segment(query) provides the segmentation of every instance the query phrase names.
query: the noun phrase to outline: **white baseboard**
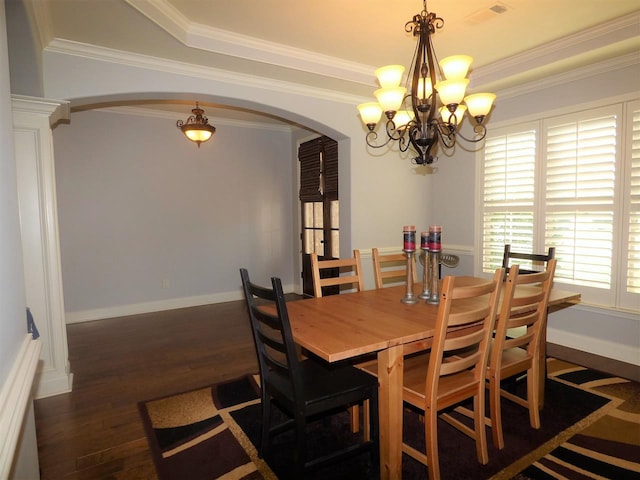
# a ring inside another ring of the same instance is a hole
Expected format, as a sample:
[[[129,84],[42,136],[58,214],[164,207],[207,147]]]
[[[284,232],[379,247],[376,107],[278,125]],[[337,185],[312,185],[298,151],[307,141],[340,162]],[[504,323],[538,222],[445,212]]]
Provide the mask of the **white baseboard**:
[[[547,327],[547,341],[551,343],[571,348],[577,350],[616,360],[634,365],[640,365],[640,347],[634,347],[583,335],[558,329],[551,327]]]
[[[32,387],[42,345],[41,340],[33,340],[31,334],[27,334],[25,337],[7,378],[0,391],[0,436],[3,440],[0,444],[0,479],[8,479],[13,463],[13,459],[20,436],[25,413],[29,402],[32,398]]]
[[[66,372],[50,371],[40,373],[35,382],[34,398],[38,399],[70,392],[72,391],[73,381],[73,375],[67,366]]]
[[[170,299],[118,306],[71,312],[66,312],[66,323],[69,324],[125,316],[191,307],[240,300],[244,299],[242,291],[233,291],[214,294]],[[284,292],[291,292],[295,291],[294,285],[283,285]]]

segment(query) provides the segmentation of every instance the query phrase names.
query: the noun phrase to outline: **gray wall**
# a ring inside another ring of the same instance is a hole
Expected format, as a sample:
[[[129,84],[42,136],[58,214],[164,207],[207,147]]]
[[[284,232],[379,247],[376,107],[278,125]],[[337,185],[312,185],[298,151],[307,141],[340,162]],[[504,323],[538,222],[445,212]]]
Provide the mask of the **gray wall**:
[[[22,252],[18,211],[18,204],[14,150],[13,119],[8,75],[2,74],[0,78],[0,247],[0,385],[3,385],[26,333],[25,298]],[[8,66],[4,4],[0,2],[0,71],[7,72]]]
[[[280,276],[284,284],[293,289],[295,248],[292,233],[297,205],[292,204],[292,136],[289,128],[225,123],[209,118],[217,130],[210,141],[197,146],[186,139],[175,125],[175,120],[186,118],[189,111],[173,116],[144,116],[96,110],[71,114],[71,124],[54,129],[58,205],[65,305],[69,322],[118,314],[237,299],[240,289],[238,267],[247,267],[255,280],[265,282],[273,275]]]

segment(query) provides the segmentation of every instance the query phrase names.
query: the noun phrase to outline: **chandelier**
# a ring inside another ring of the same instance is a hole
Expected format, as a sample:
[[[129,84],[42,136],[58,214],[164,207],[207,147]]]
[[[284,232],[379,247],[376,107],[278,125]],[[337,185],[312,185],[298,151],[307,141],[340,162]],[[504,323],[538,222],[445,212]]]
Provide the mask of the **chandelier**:
[[[201,143],[209,140],[216,130],[214,126],[210,125],[206,116],[204,116],[204,110],[200,108],[196,101],[196,108],[192,109],[192,115],[184,122],[179,119],[176,123],[177,127],[180,128],[186,137],[197,144],[199,149]]]
[[[405,24],[405,31],[419,38],[405,87],[400,86],[405,68],[401,65],[387,65],[376,70],[375,74],[381,87],[374,92],[378,101],[357,105],[363,123],[367,126],[366,144],[374,148],[381,148],[396,140],[400,150],[404,152],[411,148],[416,155],[412,161],[418,165],[427,165],[437,161],[437,157],[431,151],[439,142],[445,149],[453,149],[458,136],[468,142],[479,142],[486,137],[486,128],[483,122],[491,109],[496,96],[491,93],[477,93],[464,97],[469,80],[467,75],[472,58],[465,55],[456,55],[444,58],[438,64],[431,37],[444,24],[444,20],[427,11],[426,0],[423,0],[423,11]],[[466,112],[472,118],[474,135],[470,138],[463,136],[459,129]],[[387,139],[382,143],[377,143],[378,134],[375,129],[384,111],[386,118],[385,130]]]

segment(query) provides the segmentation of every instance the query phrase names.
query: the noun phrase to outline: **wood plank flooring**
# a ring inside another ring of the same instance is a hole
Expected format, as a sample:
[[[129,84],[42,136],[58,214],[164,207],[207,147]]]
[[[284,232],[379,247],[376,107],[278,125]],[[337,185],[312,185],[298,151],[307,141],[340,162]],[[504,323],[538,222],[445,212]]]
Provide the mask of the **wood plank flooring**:
[[[35,411],[41,480],[98,479],[157,479],[138,412],[138,402],[211,384],[247,373],[259,371],[244,301],[238,301],[197,307],[68,325],[69,357],[74,378],[73,392],[35,401]]]

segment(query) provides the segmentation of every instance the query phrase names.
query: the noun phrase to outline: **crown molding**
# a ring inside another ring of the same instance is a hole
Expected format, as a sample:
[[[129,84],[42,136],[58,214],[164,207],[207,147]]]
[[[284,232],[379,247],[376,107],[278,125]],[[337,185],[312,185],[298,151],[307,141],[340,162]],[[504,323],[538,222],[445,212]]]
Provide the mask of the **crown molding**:
[[[266,90],[324,99],[341,103],[354,104],[364,101],[362,96],[274,79],[219,69],[212,67],[191,64],[183,62],[102,47],[63,39],[55,38],[45,48],[45,52],[76,56],[88,59],[138,67],[181,75],[196,77],[233,84],[240,84]]]
[[[574,69],[568,72],[558,74],[549,76],[522,84],[511,88],[506,88],[498,91],[500,99],[504,99],[516,97],[555,86],[569,83],[588,78],[597,75],[613,71],[640,64],[640,55],[637,53],[631,53],[583,67]]]
[[[485,66],[476,68],[471,74],[474,85],[485,85],[495,82],[564,60],[620,42],[638,38],[638,25],[640,25],[640,11],[630,14],[563,38]]]
[[[374,85],[374,67],[344,60],[310,51],[220,29],[189,21],[185,16],[166,0],[123,0],[186,46],[249,60],[312,73],[365,85]]]
[[[154,57],[95,46],[62,39],[53,39],[45,49],[50,52],[78,56],[94,60],[105,61],[183,75],[200,77],[230,83],[239,83],[263,89],[297,94],[355,105],[369,99],[361,96],[346,94],[330,90],[233,72]],[[538,90],[574,81],[640,63],[640,54],[631,53],[580,68],[528,82],[509,88],[500,89],[496,92],[502,99],[514,97]]]

